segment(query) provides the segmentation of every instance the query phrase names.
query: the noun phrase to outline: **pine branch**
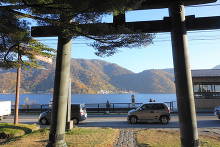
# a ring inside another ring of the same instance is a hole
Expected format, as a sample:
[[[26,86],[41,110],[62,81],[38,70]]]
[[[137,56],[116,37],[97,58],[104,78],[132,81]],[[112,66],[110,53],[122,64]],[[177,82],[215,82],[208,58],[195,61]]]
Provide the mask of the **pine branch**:
[[[15,47],[19,44],[14,44],[16,45],[11,46],[6,53],[4,57],[4,61],[9,62],[11,62],[7,60],[7,57],[8,55],[14,47]]]
[[[20,12],[10,9],[7,10],[10,12],[11,12],[16,15],[24,17],[33,19],[38,20],[44,21],[49,23],[52,24],[59,24],[58,21],[58,20],[51,19],[45,18],[40,17],[28,14]]]

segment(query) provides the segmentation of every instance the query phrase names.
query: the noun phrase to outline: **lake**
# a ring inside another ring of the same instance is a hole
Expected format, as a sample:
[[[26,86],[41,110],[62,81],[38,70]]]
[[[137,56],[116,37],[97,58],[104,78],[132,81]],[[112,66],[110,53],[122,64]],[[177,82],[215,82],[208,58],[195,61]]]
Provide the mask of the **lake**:
[[[131,95],[133,94],[74,94],[70,97],[72,98],[72,103],[83,103],[87,104],[100,103],[106,103],[107,99],[110,103],[131,103]],[[149,100],[150,98],[155,100],[157,102],[167,102],[176,101],[176,94],[134,94],[136,103],[144,103],[149,102]],[[49,103],[52,99],[52,94],[21,94],[20,97],[20,104],[49,104]],[[12,104],[14,104],[15,98],[15,94],[0,94],[0,101],[4,100],[8,100],[12,101]]]

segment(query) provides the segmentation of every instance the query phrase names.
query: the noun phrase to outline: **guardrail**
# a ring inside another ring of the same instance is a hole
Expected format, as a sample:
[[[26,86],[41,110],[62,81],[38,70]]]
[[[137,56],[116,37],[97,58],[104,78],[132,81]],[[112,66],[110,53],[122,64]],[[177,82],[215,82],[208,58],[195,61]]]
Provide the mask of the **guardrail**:
[[[142,104],[143,103],[135,103],[135,105],[132,105],[132,103],[110,103],[110,107],[107,107],[106,103],[94,103],[92,104],[85,104],[87,112],[90,113],[106,113],[106,111],[109,111],[111,113],[125,113],[132,109],[136,108]],[[19,105],[19,112],[22,113],[38,113],[49,110],[52,107],[48,104],[34,104],[30,105]],[[174,101],[170,101],[172,102],[163,102],[169,107],[171,112],[175,112],[177,110],[176,106],[176,102]],[[12,105],[12,113],[14,110],[14,105]]]

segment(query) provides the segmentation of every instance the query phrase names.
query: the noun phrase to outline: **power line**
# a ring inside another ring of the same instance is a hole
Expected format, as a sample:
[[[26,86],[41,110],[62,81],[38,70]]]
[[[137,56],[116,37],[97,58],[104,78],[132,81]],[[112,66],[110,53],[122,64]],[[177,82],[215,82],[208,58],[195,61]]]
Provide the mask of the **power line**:
[[[220,40],[220,38],[217,38],[213,39],[187,39],[190,41],[213,41]],[[155,40],[152,42],[167,42],[172,40]]]
[[[220,32],[220,29],[217,29],[213,30],[207,30],[193,31],[189,31],[186,33],[190,34],[205,33],[211,33]],[[42,41],[56,41],[59,39],[51,38],[46,38],[44,39],[37,39],[35,40]],[[79,39],[74,39],[74,41],[89,41],[92,39],[82,38],[77,38]],[[157,35],[157,34],[161,36],[162,35],[169,35],[169,32],[165,32],[167,33],[156,33],[156,37]]]
[[[198,38],[190,38],[187,40],[192,41],[211,41],[220,40],[220,38],[211,38],[213,37],[206,38],[203,36],[202,36]],[[171,41],[171,39],[161,38],[157,38],[152,41],[154,42],[163,41],[161,42],[166,41]],[[88,45],[91,43],[79,42],[73,42],[73,44],[84,45]],[[48,42],[45,44],[57,44],[57,42]]]
[[[192,34],[203,33],[213,33],[220,32],[220,29],[217,29],[213,30],[205,30],[191,31],[187,31],[188,34]],[[157,33],[155,34],[164,35],[169,35],[170,33],[171,32],[166,32],[164,33]]]
[[[210,34],[204,35],[204,33],[213,33],[220,32],[220,29],[216,30],[208,30],[194,31],[188,32],[188,35],[189,40],[210,40],[208,41],[215,40],[219,40],[220,38],[216,38],[216,34]],[[83,38],[77,38],[79,39],[74,39],[73,44],[78,44],[87,45],[93,42],[91,39]],[[57,44],[57,39],[55,38],[47,38],[43,39],[37,39],[35,40],[41,41],[47,44]],[[168,38],[163,35],[170,35],[166,33],[167,34],[162,34],[156,35],[155,40],[154,38],[154,42],[160,40],[158,41],[163,41],[164,39],[168,41],[171,41],[166,39]],[[198,36],[190,36],[189,34],[194,34]],[[201,35],[197,35],[198,33],[203,34]],[[220,37],[220,34],[219,35]],[[162,37],[163,36],[165,37]]]
[[[198,38],[207,39],[213,39],[214,38],[215,40],[216,35],[202,35],[198,36],[188,36],[189,39],[193,38],[197,38],[198,40]],[[77,40],[76,42],[76,40],[72,43],[77,44],[88,42],[86,44],[92,43],[94,41],[82,40]],[[57,41],[58,40],[37,40],[40,41],[47,43],[51,43],[51,42],[56,43]],[[163,36],[165,37],[156,36],[154,40],[159,39],[167,39],[167,37]],[[47,41],[51,41],[49,42]]]
[[[218,39],[220,38],[216,38],[216,35],[199,35],[201,36],[196,37],[198,36],[188,36],[189,40],[198,39],[209,40]],[[77,40],[79,41],[74,41],[73,44],[87,44],[92,43],[92,41],[88,42],[88,40]],[[53,41],[51,42],[44,42],[47,43],[57,43],[57,40],[37,40],[40,41]],[[167,39],[167,37],[157,37],[153,40]]]
[[[209,39],[205,38],[207,39],[203,38],[200,38],[202,39],[188,39],[188,41],[210,41],[208,42],[213,41],[215,41],[220,40],[220,38]],[[86,46],[84,45],[89,46],[89,44],[87,43],[73,43],[73,45],[82,46]],[[164,39],[165,40],[162,39],[160,40],[155,40],[152,42],[171,42],[171,40],[167,39],[168,40]],[[57,45],[57,43],[50,42],[52,43],[48,43],[46,44],[53,45]]]

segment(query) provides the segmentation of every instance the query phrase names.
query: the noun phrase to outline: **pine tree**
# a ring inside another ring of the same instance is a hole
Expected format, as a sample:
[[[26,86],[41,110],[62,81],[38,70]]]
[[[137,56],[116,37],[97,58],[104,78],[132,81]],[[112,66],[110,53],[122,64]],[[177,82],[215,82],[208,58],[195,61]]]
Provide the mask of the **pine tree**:
[[[0,19],[2,20],[0,23],[0,63],[1,63],[0,67],[5,68],[10,68],[17,67],[21,65],[25,67],[38,67],[37,60],[35,59],[36,55],[40,56],[44,56],[45,58],[49,58],[53,56],[54,49],[52,49],[39,42],[38,41],[33,39],[30,35],[28,24],[28,22],[24,20],[19,20],[19,17],[8,11],[1,11],[0,9]]]
[[[24,20],[20,20],[18,16],[10,12],[5,10],[5,11],[0,10],[0,19],[2,20],[0,23],[0,67],[3,68],[13,68],[17,67],[17,72],[16,93],[15,106],[14,113],[15,111],[14,120],[14,124],[18,124],[18,113],[19,99],[20,79],[21,71],[21,67],[30,68],[35,68],[41,66],[37,64],[37,60],[35,58],[38,56],[43,56],[44,58],[48,58],[53,56],[52,51],[53,53],[53,49],[49,48],[35,40],[31,37],[29,31],[28,27],[28,23]]]
[[[23,17],[27,17],[35,20],[41,25],[49,25],[56,26],[63,29],[61,30],[67,34],[67,31],[70,36],[78,37],[76,36],[82,36],[93,40],[93,43],[89,44],[91,46],[96,50],[95,54],[99,56],[110,56],[114,54],[121,48],[130,48],[146,46],[153,42],[154,34],[142,33],[135,30],[129,29],[123,24],[123,17],[126,11],[135,9],[139,7],[145,0],[82,0],[84,1],[76,0],[13,0],[3,0],[2,4],[0,7],[0,9],[9,11],[15,14]],[[99,35],[93,34],[95,35],[88,34],[88,30],[95,32],[94,28],[87,26],[86,29],[80,27],[79,24],[83,24],[100,23],[103,17],[107,14],[113,14],[115,15],[122,16],[122,22],[118,21],[113,27],[105,27],[101,26],[101,31],[95,33]],[[112,32],[112,35],[105,35],[106,30]],[[8,2],[7,6],[3,4],[7,4],[3,2]],[[125,34],[120,34],[121,31]]]

